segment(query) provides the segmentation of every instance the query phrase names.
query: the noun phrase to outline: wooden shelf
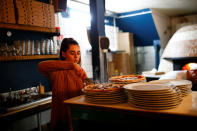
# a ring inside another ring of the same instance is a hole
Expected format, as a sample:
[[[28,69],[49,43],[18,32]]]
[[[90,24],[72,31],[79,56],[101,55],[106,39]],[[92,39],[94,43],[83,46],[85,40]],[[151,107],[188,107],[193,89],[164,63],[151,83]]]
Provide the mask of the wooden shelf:
[[[36,26],[26,25],[10,24],[4,23],[0,23],[0,28],[9,29],[21,30],[28,31],[42,32],[45,33],[57,33],[55,28],[40,27]]]
[[[60,56],[58,55],[35,55],[33,56],[0,56],[0,61],[7,61],[22,60],[27,60],[42,59],[52,59],[57,58]]]

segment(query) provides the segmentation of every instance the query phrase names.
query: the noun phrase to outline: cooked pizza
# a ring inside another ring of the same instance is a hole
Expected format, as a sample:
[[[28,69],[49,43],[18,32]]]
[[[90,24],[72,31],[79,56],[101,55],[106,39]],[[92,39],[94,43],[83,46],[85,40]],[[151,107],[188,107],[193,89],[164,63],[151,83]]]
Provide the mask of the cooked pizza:
[[[121,75],[123,76],[118,76],[112,77],[108,80],[114,83],[134,83],[141,82],[145,82],[146,80],[145,76],[141,75]]]
[[[123,85],[119,84],[105,83],[101,83],[103,84],[93,84],[85,86],[83,90],[89,92],[102,92],[113,91],[117,91],[121,89],[123,89]]]

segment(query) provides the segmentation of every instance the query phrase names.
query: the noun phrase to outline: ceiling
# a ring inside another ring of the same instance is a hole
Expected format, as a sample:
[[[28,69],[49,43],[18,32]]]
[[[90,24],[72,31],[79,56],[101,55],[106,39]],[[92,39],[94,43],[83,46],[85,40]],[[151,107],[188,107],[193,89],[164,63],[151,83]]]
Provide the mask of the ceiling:
[[[197,0],[105,0],[105,2],[106,10],[111,11],[115,13],[120,13],[134,11],[147,8],[151,8],[160,11],[160,12],[169,16],[177,16],[182,15],[193,14],[197,13]],[[82,3],[89,4],[89,0],[71,0],[74,1],[78,1]]]

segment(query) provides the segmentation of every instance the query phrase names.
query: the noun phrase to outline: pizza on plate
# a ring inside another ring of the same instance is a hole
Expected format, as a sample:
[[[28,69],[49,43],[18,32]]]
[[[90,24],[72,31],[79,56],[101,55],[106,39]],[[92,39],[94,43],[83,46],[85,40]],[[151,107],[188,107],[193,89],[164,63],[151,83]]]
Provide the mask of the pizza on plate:
[[[88,92],[102,92],[113,91],[117,91],[121,89],[123,89],[123,85],[119,84],[105,83],[101,83],[103,84],[94,84],[88,85],[84,87],[83,91]]]
[[[141,82],[145,82],[146,80],[145,76],[141,75],[122,75],[120,76],[111,77],[109,80],[109,81],[115,83],[134,83]]]

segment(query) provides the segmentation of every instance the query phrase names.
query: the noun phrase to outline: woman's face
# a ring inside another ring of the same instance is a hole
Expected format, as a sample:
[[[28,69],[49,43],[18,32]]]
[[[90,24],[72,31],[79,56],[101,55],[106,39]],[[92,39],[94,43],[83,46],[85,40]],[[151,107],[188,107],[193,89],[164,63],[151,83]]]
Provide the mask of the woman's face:
[[[69,61],[75,63],[79,63],[80,57],[80,49],[78,45],[70,45],[68,50],[66,52],[62,52],[62,56],[67,60],[65,61]]]

